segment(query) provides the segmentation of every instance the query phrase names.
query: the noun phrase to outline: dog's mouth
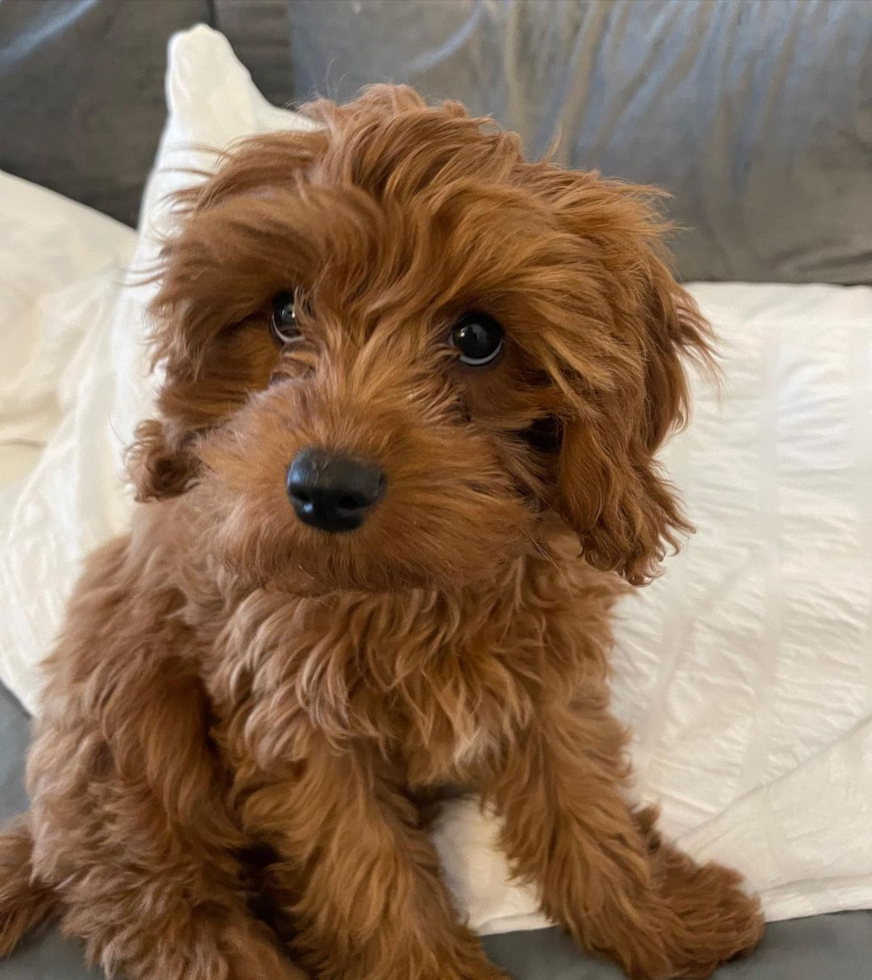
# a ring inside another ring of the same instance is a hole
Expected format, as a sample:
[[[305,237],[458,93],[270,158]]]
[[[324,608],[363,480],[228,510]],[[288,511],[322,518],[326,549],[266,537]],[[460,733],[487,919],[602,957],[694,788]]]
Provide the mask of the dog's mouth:
[[[316,570],[300,563],[298,554],[293,551],[287,555],[287,564],[283,573],[278,573],[257,582],[258,586],[283,592],[297,597],[325,599],[335,596],[359,593],[376,595],[415,591],[432,591],[443,592],[457,584],[435,576],[427,570],[408,567],[389,567],[383,563],[349,568],[336,564],[332,566],[322,564]]]

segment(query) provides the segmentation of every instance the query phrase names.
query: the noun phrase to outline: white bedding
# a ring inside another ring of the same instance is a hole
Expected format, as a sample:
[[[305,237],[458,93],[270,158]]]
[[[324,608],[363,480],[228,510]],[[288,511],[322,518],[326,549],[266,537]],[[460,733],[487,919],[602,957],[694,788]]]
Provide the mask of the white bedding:
[[[692,853],[738,865],[761,892],[770,919],[872,906],[872,467],[872,288],[707,284],[692,289],[721,336],[725,383],[719,404],[712,390],[698,385],[694,423],[668,446],[663,457],[699,530],[660,580],[621,606],[614,689],[617,711],[634,727],[639,796],[663,803],[665,825]],[[145,235],[135,247],[135,233],[43,190],[0,175],[0,481],[0,661],[0,677],[32,711],[38,703],[38,662],[49,647],[83,555],[128,521],[130,500],[119,479],[122,447],[151,400],[151,384],[144,376],[142,308],[151,288],[120,289],[123,268],[147,264],[155,249]],[[158,165],[190,163],[185,142],[222,146],[241,134],[302,124],[294,114],[267,106],[221,36],[202,26],[173,40],[167,89],[171,114]],[[534,895],[508,885],[505,865],[492,848],[493,822],[466,801],[449,810],[436,833],[451,885],[475,927],[486,933],[538,926]],[[187,177],[159,171],[145,195],[144,226],[161,221],[161,197]]]

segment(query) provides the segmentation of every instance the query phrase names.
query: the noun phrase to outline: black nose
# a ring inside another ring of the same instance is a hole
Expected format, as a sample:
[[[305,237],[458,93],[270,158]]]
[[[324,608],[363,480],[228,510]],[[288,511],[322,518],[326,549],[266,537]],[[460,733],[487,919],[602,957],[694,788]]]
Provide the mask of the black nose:
[[[359,528],[372,508],[383,497],[386,481],[383,471],[376,466],[342,455],[336,455],[323,450],[310,448],[300,451],[292,460],[287,473],[287,492],[296,514],[304,523],[331,532],[344,532]]]

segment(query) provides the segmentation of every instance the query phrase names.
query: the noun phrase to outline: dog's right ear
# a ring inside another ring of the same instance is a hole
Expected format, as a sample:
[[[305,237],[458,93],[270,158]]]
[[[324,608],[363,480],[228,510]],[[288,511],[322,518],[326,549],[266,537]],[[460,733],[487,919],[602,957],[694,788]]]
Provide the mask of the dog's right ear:
[[[157,269],[151,278],[161,286],[149,309],[153,363],[163,374],[154,417],[139,424],[127,456],[128,472],[140,502],[180,496],[196,482],[200,465],[196,450],[198,440],[250,396],[253,381],[243,371],[244,361],[230,348],[222,352],[215,343],[226,327],[251,312],[234,306],[232,297],[223,296],[217,301],[212,285],[223,264],[237,260],[226,256],[235,225],[252,203],[261,205],[274,194],[297,188],[307,171],[324,152],[326,138],[322,130],[279,132],[243,140],[221,156],[217,169],[203,180],[173,196],[179,229],[164,241]],[[243,277],[257,274],[256,265],[236,272]]]
[[[184,444],[184,440],[173,423],[149,418],[137,426],[134,442],[128,450],[127,467],[136,492],[136,501],[141,502],[164,499],[181,495],[195,482],[198,468],[197,460]]]

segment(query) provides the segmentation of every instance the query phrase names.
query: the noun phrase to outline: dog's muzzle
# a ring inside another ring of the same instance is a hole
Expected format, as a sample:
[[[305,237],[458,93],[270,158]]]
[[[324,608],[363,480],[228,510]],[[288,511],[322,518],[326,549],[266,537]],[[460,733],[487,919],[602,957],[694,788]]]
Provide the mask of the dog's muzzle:
[[[378,466],[343,455],[338,455],[316,448],[307,448],[296,454],[288,469],[286,485],[288,496],[298,518],[304,523],[328,532],[346,532],[358,529],[385,493],[386,476]]]

